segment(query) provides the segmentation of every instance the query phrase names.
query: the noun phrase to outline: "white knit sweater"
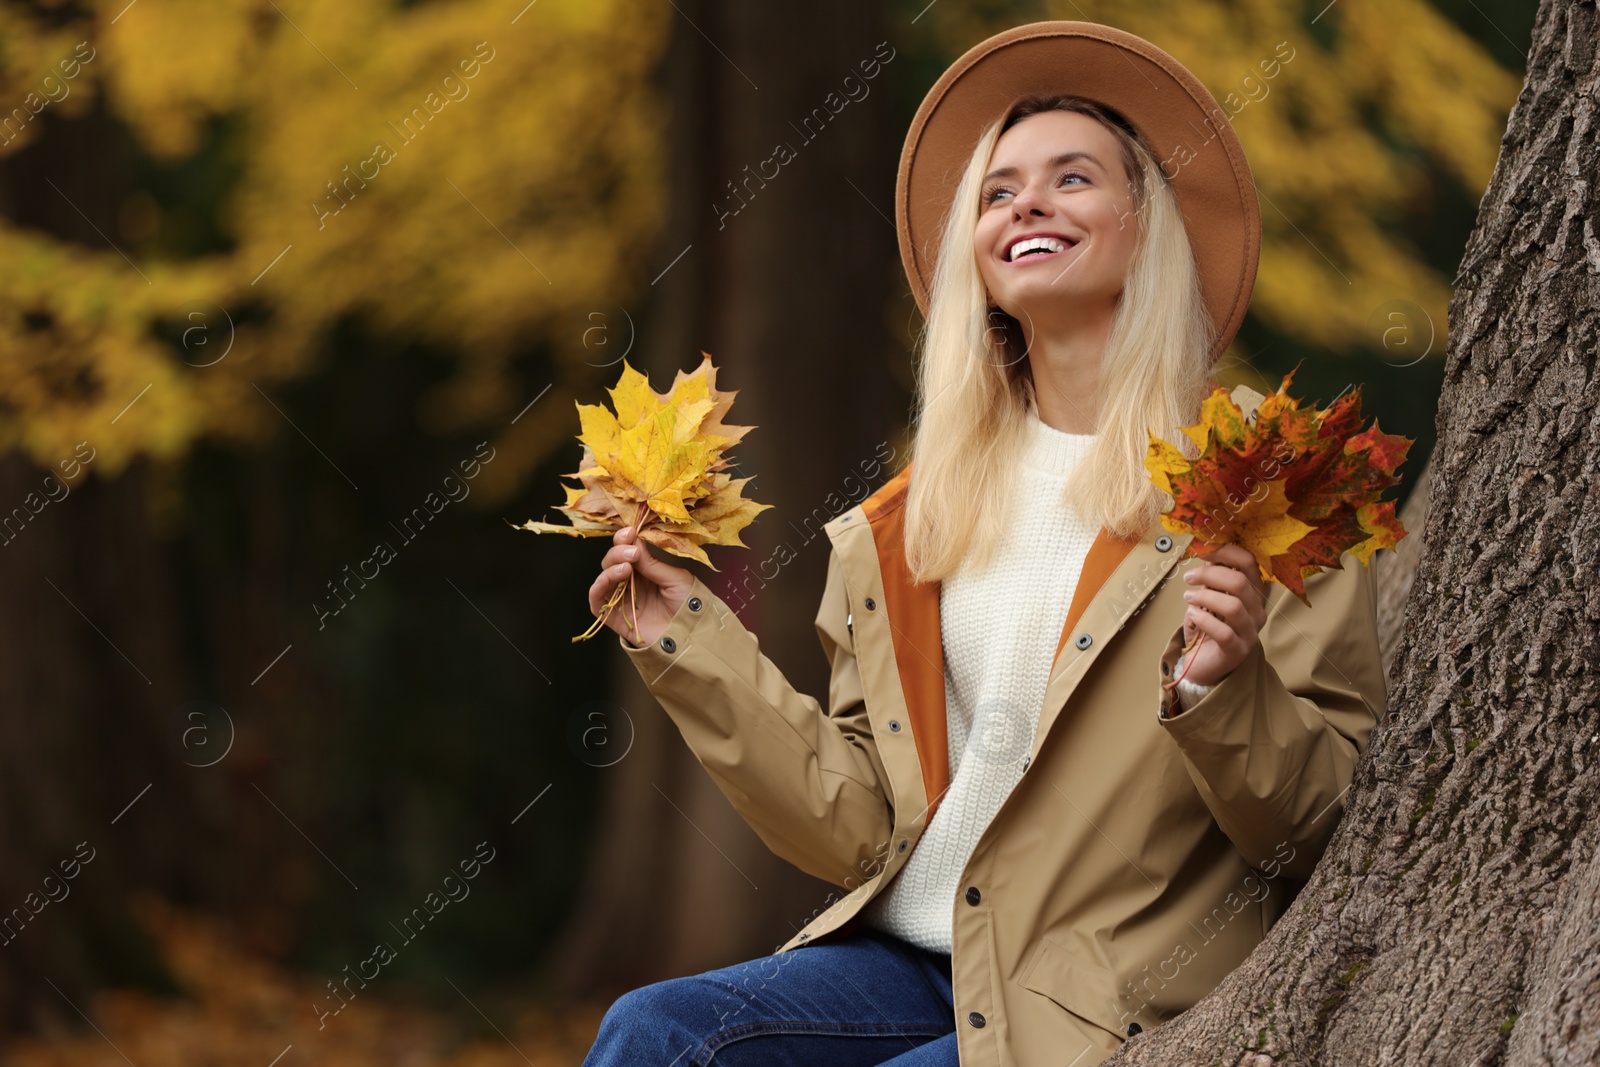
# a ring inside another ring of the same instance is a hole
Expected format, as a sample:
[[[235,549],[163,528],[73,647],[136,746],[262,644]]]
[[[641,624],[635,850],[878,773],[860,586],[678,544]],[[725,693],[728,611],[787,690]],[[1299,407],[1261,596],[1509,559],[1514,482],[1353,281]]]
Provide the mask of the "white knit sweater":
[[[1040,420],[1035,411],[1020,460],[1014,507],[990,564],[980,571],[966,563],[942,584],[939,601],[946,670],[945,689],[951,783],[915,849],[889,885],[862,910],[863,923],[932,952],[950,954],[952,921],[962,871],[979,839],[1023,774],[1023,760],[1031,749],[1056,648],[1086,555],[1097,535],[1070,505],[1060,503],[1068,474],[1090,451],[1095,435],[1062,433]],[[1185,682],[1181,688],[1197,694],[1206,691]]]
[[[1005,534],[988,566],[978,571],[966,563],[942,584],[939,601],[946,670],[945,688],[951,784],[907,862],[888,887],[863,910],[863,922],[933,952],[950,953],[952,916],[961,871],[977,842],[1023,773],[1022,761],[1030,751],[1054,655],[1085,557],[1098,532],[1084,523],[1074,508],[1059,503],[1067,476],[1093,445],[1095,435],[1062,433],[1040,420],[1034,413],[1018,468],[1018,482]]]

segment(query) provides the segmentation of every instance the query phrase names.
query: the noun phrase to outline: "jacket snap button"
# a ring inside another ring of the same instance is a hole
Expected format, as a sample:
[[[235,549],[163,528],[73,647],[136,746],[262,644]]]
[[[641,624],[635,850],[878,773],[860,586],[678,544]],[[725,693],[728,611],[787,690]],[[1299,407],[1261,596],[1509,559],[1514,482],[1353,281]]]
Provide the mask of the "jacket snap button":
[[[1031,757],[1025,756],[1022,761],[1022,770],[1025,771],[1027,770],[1029,766],[1031,761]]]
[[[893,732],[900,732],[901,726],[898,720],[890,720],[889,725],[888,723],[889,729]]]
[[[908,842],[906,839],[902,839],[898,844],[897,851],[902,853],[905,852],[908,846]]]
[[[1142,1032],[1142,1027],[1136,1022],[1129,1024],[1127,1034],[1130,1037],[1134,1036]]]
[[[1086,632],[1078,635],[1075,641],[1076,647],[1080,650],[1084,650],[1090,647],[1092,643],[1092,636]]]
[[[987,1023],[984,1017],[980,1012],[973,1012],[969,1013],[968,1020],[971,1025],[977,1028],[982,1028]]]
[[[698,612],[702,606],[702,602],[700,598],[696,597],[690,597],[687,603],[690,610]]]
[[[875,602],[873,598],[869,597],[864,600],[866,608],[870,611],[875,609]]]
[[[977,887],[969,887],[966,891],[965,898],[968,903],[975,906],[981,901],[981,894]]]
[[[1169,550],[1172,546],[1172,539],[1166,535],[1160,535],[1155,542],[1155,546],[1158,551],[1165,552]]]
[[[675,641],[670,637],[663,637],[660,642],[660,647],[665,651],[670,653],[675,651]]]

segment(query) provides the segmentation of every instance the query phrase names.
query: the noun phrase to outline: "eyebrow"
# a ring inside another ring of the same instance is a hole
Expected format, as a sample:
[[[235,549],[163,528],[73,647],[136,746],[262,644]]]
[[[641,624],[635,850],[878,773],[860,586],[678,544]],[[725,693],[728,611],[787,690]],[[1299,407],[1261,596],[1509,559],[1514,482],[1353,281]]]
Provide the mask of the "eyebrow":
[[[1106,169],[1100,161],[1090,153],[1082,151],[1068,151],[1057,154],[1047,161],[1045,165],[1046,169],[1051,169],[1078,160],[1085,160],[1104,170]],[[1011,166],[995,169],[983,178],[984,183],[997,178],[1016,176],[1018,168]]]

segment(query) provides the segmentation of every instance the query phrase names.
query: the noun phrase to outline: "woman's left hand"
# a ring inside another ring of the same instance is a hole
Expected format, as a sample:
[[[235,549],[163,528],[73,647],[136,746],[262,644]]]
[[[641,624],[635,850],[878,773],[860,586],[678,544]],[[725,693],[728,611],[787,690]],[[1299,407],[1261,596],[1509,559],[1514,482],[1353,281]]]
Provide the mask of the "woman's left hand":
[[[1183,679],[1202,685],[1214,685],[1230,673],[1259,643],[1259,633],[1266,620],[1267,591],[1252,553],[1236,543],[1230,543],[1203,557],[1203,562],[1185,572],[1182,579],[1192,587],[1183,594],[1189,603],[1184,622],[1184,645],[1193,644],[1197,630],[1207,636],[1200,646],[1189,653],[1189,668]]]

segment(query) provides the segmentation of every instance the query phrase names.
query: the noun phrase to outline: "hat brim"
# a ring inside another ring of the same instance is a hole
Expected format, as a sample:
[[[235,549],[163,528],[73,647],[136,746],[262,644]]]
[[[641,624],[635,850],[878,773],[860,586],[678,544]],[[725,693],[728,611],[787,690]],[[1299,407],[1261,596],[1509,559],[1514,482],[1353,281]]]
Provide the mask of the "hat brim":
[[[930,89],[914,117],[901,153],[896,190],[896,216],[901,256],[914,295],[924,315],[928,312],[928,291],[944,222],[963,170],[982,130],[1025,95],[1071,93],[1105,105],[1124,115],[1151,148],[1175,192],[1197,264],[1203,298],[1217,330],[1212,362],[1226,349],[1243,320],[1254,285],[1260,246],[1260,211],[1254,183],[1242,146],[1225,111],[1192,73],[1169,54],[1136,35],[1102,24],[1077,21],[1044,21],[1014,27],[975,45],[950,66]]]

